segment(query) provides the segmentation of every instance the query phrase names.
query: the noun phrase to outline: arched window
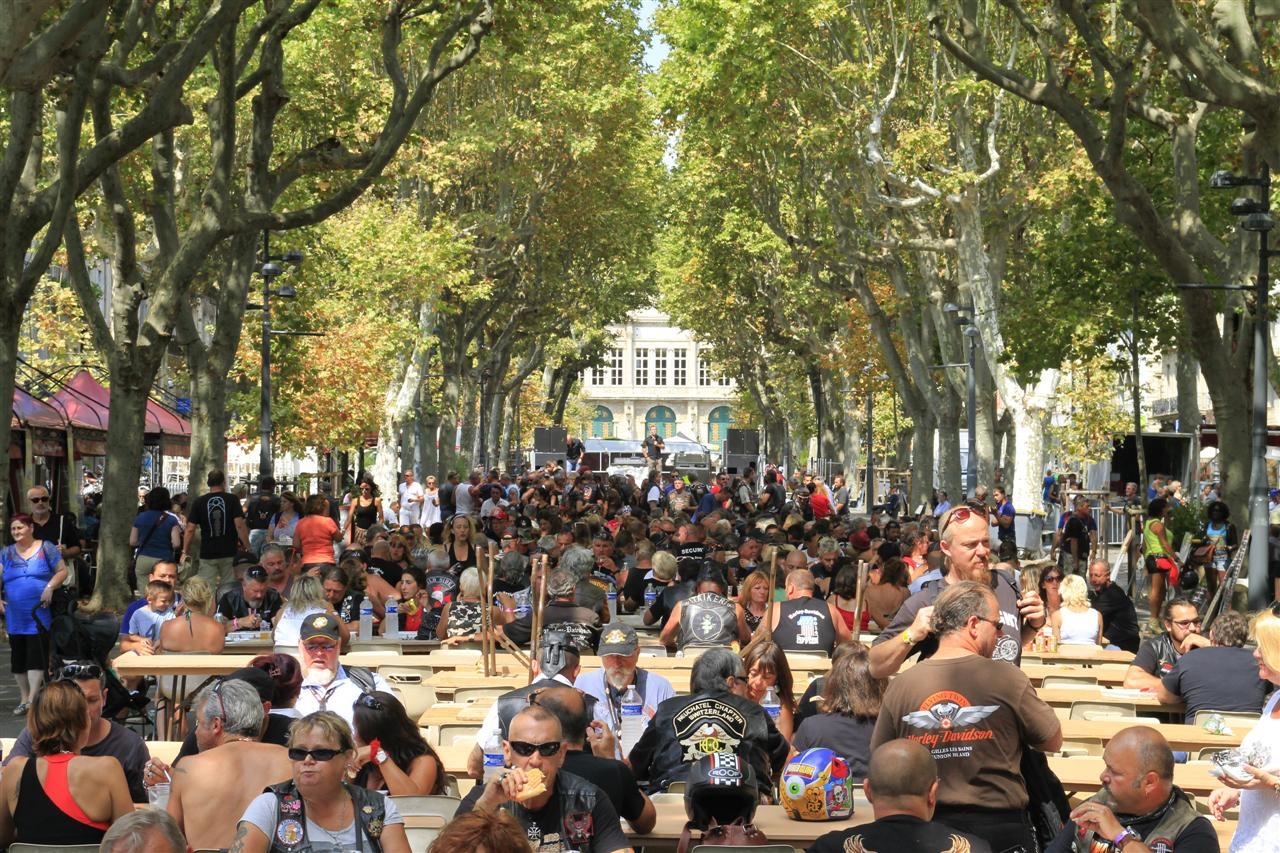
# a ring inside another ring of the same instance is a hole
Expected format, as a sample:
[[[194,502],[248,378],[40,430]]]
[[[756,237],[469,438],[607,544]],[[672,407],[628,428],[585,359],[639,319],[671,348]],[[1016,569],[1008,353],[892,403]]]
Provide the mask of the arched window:
[[[673,410],[665,406],[654,406],[646,413],[645,435],[648,435],[650,426],[656,426],[658,435],[664,438],[673,436],[676,431],[676,419]]]
[[[614,429],[614,417],[610,409],[604,406],[598,405],[595,409],[590,426],[589,436],[593,438],[613,438],[615,434]]]
[[[727,431],[731,424],[731,411],[729,406],[718,406],[709,413],[707,427],[707,442],[709,447],[714,450],[720,450],[727,435]]]

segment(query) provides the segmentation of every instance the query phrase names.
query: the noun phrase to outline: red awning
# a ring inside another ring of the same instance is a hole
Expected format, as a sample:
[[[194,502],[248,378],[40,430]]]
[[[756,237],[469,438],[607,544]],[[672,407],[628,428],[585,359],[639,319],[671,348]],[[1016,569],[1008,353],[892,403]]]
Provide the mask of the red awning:
[[[46,402],[60,411],[73,426],[106,432],[109,418],[109,392],[85,370],[81,370]]]
[[[87,371],[81,370],[48,401],[54,406],[64,412],[73,425],[105,431],[109,420],[110,393]],[[144,431],[147,436],[161,435],[183,437],[191,436],[190,422],[149,398],[146,404]]]
[[[64,430],[68,424],[58,410],[46,403],[40,401],[21,388],[16,387],[14,391],[12,424],[14,428],[35,427]]]

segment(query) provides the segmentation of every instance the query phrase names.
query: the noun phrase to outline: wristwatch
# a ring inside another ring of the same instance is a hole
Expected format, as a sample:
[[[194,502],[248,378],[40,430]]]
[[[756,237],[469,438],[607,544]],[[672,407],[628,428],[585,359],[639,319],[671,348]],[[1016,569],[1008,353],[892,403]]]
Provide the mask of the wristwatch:
[[[1131,841],[1135,841],[1142,842],[1142,838],[1136,831],[1129,827],[1125,827],[1121,831],[1111,842],[1113,847],[1118,851],[1123,849],[1124,845]]]
[[[388,761],[389,757],[384,749],[379,748],[373,755],[373,760],[376,765],[380,765]]]

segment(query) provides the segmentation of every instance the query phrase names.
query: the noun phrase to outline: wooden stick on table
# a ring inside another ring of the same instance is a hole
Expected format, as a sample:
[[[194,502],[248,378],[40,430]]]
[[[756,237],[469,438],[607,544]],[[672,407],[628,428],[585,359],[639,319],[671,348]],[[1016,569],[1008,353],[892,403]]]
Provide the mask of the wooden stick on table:
[[[484,590],[480,612],[480,637],[482,672],[487,677],[493,676],[492,661],[489,652],[489,645],[492,640],[493,627],[492,610],[492,579],[487,565],[488,552],[482,549],[476,554],[476,564],[481,583]]]
[[[764,636],[771,637],[772,632],[772,617],[775,601],[776,576],[777,568],[777,546],[775,546],[770,559],[769,580],[769,594],[766,612],[762,622],[764,629]]]
[[[532,600],[532,624],[529,681],[533,681],[532,661],[537,659],[543,618],[543,612],[547,582],[548,560],[548,555],[542,553],[540,570],[537,574],[537,581],[531,590]]]
[[[489,641],[488,645],[489,667],[492,672],[496,672],[497,666],[496,652],[497,644],[497,639],[495,623],[493,618],[494,598],[494,581],[498,547],[496,542],[490,541],[488,547],[488,559],[487,594],[486,609],[489,614]]]
[[[862,623],[862,610],[866,583],[868,576],[868,563],[859,559],[854,611],[855,615],[855,639],[858,632],[860,632]]]

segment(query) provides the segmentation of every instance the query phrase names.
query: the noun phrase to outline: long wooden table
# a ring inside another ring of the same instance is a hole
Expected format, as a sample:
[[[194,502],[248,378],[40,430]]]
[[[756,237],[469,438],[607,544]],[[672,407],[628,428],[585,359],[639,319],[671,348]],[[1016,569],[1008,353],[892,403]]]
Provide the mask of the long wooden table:
[[[1220,735],[1211,734],[1198,726],[1187,724],[1161,724],[1154,727],[1167,739],[1172,749],[1195,753],[1204,748],[1226,748],[1239,746],[1246,731],[1252,728],[1251,724],[1232,725],[1232,733]],[[1101,719],[1097,720],[1062,720],[1063,737],[1066,741],[1097,738],[1105,744],[1120,731],[1136,724],[1128,722]]]
[[[1126,666],[1132,662],[1135,656],[1133,653],[1124,651],[1108,651],[1097,646],[1083,645],[1062,645],[1057,652],[1044,652],[1024,651],[1022,657],[1024,663],[1031,661],[1047,664],[1070,664],[1075,665],[1122,664]]]
[[[1091,701],[1125,703],[1132,703],[1139,715],[1168,714],[1177,715],[1180,720],[1185,713],[1185,703],[1179,702],[1170,704],[1162,703],[1154,693],[1122,690],[1113,690],[1085,685],[1069,687],[1037,688],[1036,694],[1050,706],[1068,708],[1076,701]]]
[[[1101,788],[1100,777],[1105,768],[1101,756],[1049,756],[1049,765],[1062,783],[1065,790],[1069,795],[1078,794],[1083,798],[1091,796]],[[1210,761],[1191,761],[1187,763],[1174,765],[1174,782],[1191,796],[1206,797],[1213,790],[1224,785],[1209,772]]]

